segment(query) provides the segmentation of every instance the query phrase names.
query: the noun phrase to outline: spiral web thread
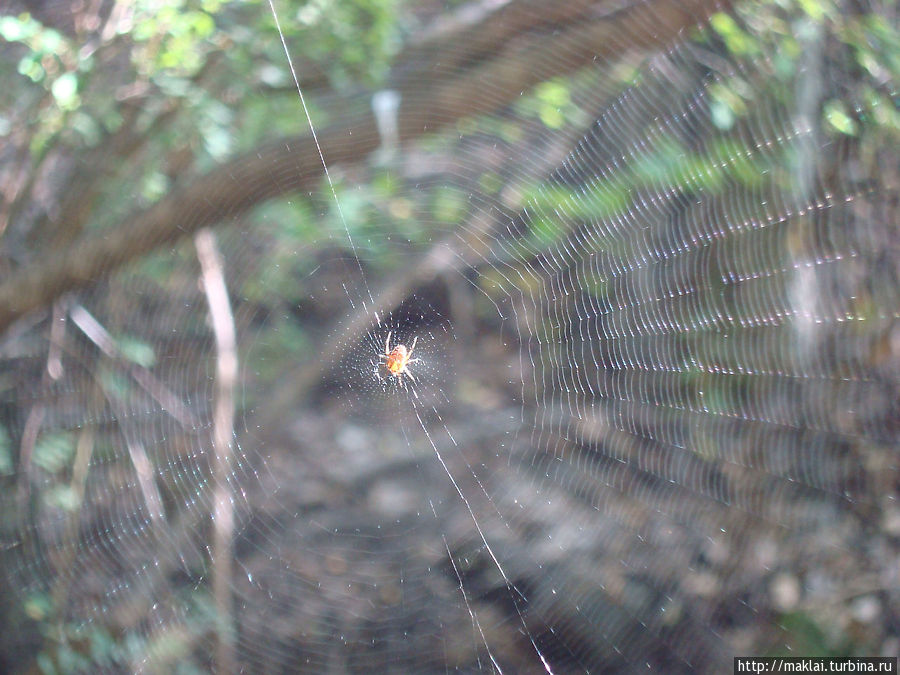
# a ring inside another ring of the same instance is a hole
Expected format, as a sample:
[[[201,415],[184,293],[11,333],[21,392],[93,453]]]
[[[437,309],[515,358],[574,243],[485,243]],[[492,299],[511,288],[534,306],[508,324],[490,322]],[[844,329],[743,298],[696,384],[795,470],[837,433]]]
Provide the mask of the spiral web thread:
[[[794,647],[790,616],[874,596],[882,617],[897,617],[897,598],[885,586],[885,570],[898,551],[880,528],[896,505],[896,328],[899,306],[889,213],[891,176],[854,174],[820,121],[817,102],[830,82],[814,68],[772,90],[774,64],[762,53],[731,62],[705,48],[713,30],[701,23],[663,53],[640,56],[628,81],[613,77],[618,62],[599,60],[579,72],[565,126],[547,130],[524,108],[504,111],[529,142],[501,145],[461,137],[441,178],[466,193],[466,215],[455,225],[422,216],[425,239],[414,246],[356,231],[349,193],[332,190],[344,228],[322,229],[321,248],[351,245],[354,255],[312,260],[304,283],[342,279],[316,292],[315,300],[350,315],[372,311],[371,327],[363,337],[348,334],[340,356],[305,350],[331,363],[322,412],[293,419],[299,452],[252,423],[266,403],[267,367],[280,368],[278,335],[290,342],[289,321],[262,320],[248,297],[234,298],[242,354],[241,415],[229,483],[236,508],[234,614],[236,657],[248,671],[482,670],[575,672],[723,668],[734,654]],[[27,617],[59,616],[62,643],[100,644],[110,625],[128,637],[94,666],[148,671],[180,661],[204,668],[204,646],[218,630],[207,591],[210,583],[211,441],[215,354],[193,252],[187,246],[144,263],[166,266],[165,286],[139,266],[56,306],[54,318],[6,337],[5,443],[22,454],[2,493],[4,557]],[[447,275],[469,291],[476,314],[501,327],[502,345],[454,352],[461,330],[427,296],[378,314],[367,271],[377,253],[399,269],[435,248],[446,252]],[[236,220],[219,229],[230,284],[239,289],[255,277],[266,295],[286,294],[267,282],[266,265],[296,263],[313,248],[264,256],[271,219],[254,228]],[[407,343],[418,334],[416,381],[404,386],[373,371],[388,329]],[[507,370],[507,386],[489,395],[470,393],[493,360]],[[746,110],[728,120],[720,92],[740,85]],[[420,200],[412,158],[401,196]],[[506,189],[484,190],[485,156]],[[806,565],[800,601],[778,590],[795,584]],[[546,166],[560,137],[567,151]],[[339,500],[325,487],[342,486]]]

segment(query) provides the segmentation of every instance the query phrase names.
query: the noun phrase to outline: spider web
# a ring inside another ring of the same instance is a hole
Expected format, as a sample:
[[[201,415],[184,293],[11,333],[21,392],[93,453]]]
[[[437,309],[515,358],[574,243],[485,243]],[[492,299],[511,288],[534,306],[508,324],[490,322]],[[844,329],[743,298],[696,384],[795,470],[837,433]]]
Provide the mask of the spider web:
[[[187,241],[60,301],[49,314],[18,326],[3,340],[3,449],[18,460],[2,491],[4,578],[27,619],[54,625],[55,664],[39,662],[46,670],[208,670],[222,633],[233,645],[232,666],[252,672],[721,671],[735,655],[843,650],[856,630],[867,653],[897,652],[897,408],[896,168],[869,161],[825,127],[819,105],[835,88],[821,52],[822,25],[796,8],[782,17],[803,54],[785,71],[780,39],[729,57],[718,43],[735,35],[722,14],[681,33],[663,51],[638,52],[643,25],[620,35],[622,57],[597,58],[570,81],[550,80],[494,115],[467,120],[423,143],[350,167],[327,165],[333,177],[319,195],[271,203],[217,227],[239,342],[238,416],[226,481],[234,520],[228,616],[222,617],[211,591],[217,453],[213,442],[217,357],[194,247]],[[411,379],[400,381],[378,367],[389,331],[392,345],[417,341]],[[563,47],[546,51],[548,73],[568,56]],[[276,183],[298,168],[278,165],[269,179]],[[734,15],[752,23],[756,4]]]

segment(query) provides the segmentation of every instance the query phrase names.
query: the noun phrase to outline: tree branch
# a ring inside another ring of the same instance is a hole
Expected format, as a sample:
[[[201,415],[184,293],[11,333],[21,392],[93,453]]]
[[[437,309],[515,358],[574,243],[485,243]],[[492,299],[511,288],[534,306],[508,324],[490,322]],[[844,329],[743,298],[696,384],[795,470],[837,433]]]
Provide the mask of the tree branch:
[[[662,47],[684,29],[697,24],[723,4],[717,0],[646,0],[627,6],[605,2],[584,4],[584,11],[562,26],[545,23],[540,12],[520,13],[516,30],[508,34],[507,42],[494,41],[495,50],[474,62],[458,63],[447,73],[439,59],[443,49],[421,60],[422,48],[414,46],[398,60],[394,88],[400,92],[399,138],[404,143],[457,122],[462,117],[490,112],[518,98],[522,92],[551,76],[567,74],[600,57],[610,58],[628,49]],[[47,304],[61,294],[103,278],[122,265],[200,229],[238,215],[268,199],[289,192],[313,189],[323,173],[315,147],[309,135],[275,141],[216,169],[135,216],[115,230],[83,240],[21,270],[0,285],[0,330],[6,329],[13,321]],[[380,145],[373,115],[368,111],[352,119],[343,120],[318,134],[326,161],[331,165],[359,162]],[[483,52],[481,33],[473,30],[452,41],[452,51],[458,56]],[[467,38],[474,40],[471,52]]]

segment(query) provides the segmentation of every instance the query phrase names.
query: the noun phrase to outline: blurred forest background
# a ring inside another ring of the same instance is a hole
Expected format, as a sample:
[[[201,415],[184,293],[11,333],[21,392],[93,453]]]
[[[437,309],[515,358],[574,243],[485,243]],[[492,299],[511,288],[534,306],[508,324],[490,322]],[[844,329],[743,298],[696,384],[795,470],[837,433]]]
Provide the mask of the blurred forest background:
[[[530,0],[0,0],[0,663],[2,672],[531,672],[730,671],[732,655],[898,655],[900,651],[900,294],[899,13],[894,0],[573,0],[559,3]],[[408,376],[398,379],[386,370],[384,352],[416,341]]]

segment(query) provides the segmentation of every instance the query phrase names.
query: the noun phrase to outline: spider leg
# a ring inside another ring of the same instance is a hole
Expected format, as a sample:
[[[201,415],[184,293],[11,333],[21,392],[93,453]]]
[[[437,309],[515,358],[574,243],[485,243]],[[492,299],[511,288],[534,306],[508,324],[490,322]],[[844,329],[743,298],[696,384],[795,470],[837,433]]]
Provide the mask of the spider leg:
[[[413,340],[412,344],[408,352],[408,356],[411,356],[412,353],[415,348],[417,340],[417,336],[415,336]]]
[[[404,369],[402,373],[409,377],[412,381],[416,382],[416,380],[413,376],[412,373],[404,368]]]
[[[389,346],[391,334],[392,334],[392,331],[389,331],[386,341],[385,346],[385,352],[387,355],[391,351]]]

